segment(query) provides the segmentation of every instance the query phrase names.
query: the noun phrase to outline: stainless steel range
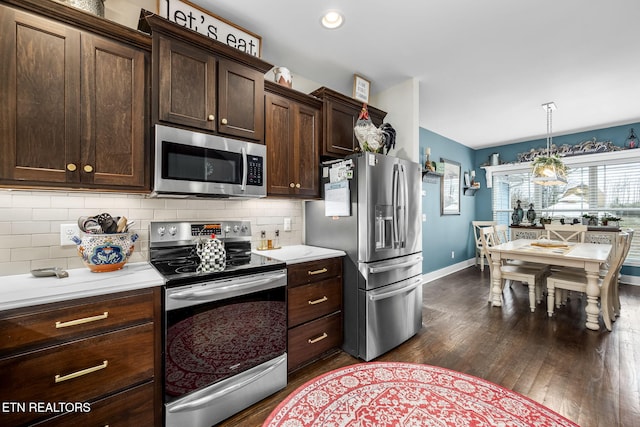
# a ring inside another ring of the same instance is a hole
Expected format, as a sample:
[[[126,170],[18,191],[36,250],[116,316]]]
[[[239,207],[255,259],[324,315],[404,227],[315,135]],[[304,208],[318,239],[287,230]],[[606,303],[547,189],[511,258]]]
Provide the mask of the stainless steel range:
[[[164,304],[164,385],[165,425],[170,426],[210,427],[286,386],[287,378],[286,329],[286,264],[251,252],[251,225],[249,221],[216,221],[194,222],[162,221],[150,223],[150,263],[165,277]],[[221,268],[207,269],[196,252],[196,239],[208,237],[213,234],[224,243],[226,258]]]

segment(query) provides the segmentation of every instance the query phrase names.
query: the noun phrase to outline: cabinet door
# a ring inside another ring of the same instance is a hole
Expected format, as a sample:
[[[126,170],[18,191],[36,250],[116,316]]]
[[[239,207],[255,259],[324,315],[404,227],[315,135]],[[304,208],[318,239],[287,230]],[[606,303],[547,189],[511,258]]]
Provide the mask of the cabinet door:
[[[82,182],[113,186],[126,186],[144,188],[146,180],[145,163],[145,53],[137,49],[106,39],[88,34],[82,35],[82,137],[80,165]]]
[[[301,104],[297,110],[296,119],[294,122],[294,135],[295,147],[293,160],[296,192],[297,195],[308,197],[320,197],[319,184],[320,180],[319,173],[319,154],[320,128],[319,126],[320,114],[319,110]]]
[[[327,101],[325,104],[326,108],[325,112],[327,115],[326,119],[324,154],[342,157],[352,154],[359,145],[355,137],[353,130],[358,117],[359,110],[354,109],[352,106],[345,105],[339,102]]]
[[[252,139],[262,143],[264,139],[264,75],[260,72],[231,61],[219,60],[218,67],[219,78],[218,83],[219,96],[218,103],[218,129],[220,133]]]
[[[265,141],[267,145],[267,194],[272,195],[281,195],[311,197],[319,197],[319,148],[320,132],[319,127],[320,113],[318,109],[270,93],[265,96],[265,106],[266,130]]]
[[[157,81],[153,81],[158,91],[158,117],[160,121],[183,125],[211,131],[215,131],[216,97],[216,83],[215,58],[206,51],[178,41],[159,36],[158,42],[159,48],[157,70]]]
[[[80,34],[77,30],[55,22],[0,5],[0,52],[3,58],[0,62],[0,150],[0,179],[5,180],[57,183],[78,182],[81,178],[76,164],[79,157],[80,110],[79,59]],[[69,145],[67,141],[76,141],[76,145]]]
[[[293,102],[279,96],[268,93],[265,97],[265,106],[266,129],[265,142],[267,146],[267,195],[288,195],[293,192],[293,188],[289,186],[293,183],[291,170],[297,166],[290,161],[293,156],[293,134],[292,130]]]

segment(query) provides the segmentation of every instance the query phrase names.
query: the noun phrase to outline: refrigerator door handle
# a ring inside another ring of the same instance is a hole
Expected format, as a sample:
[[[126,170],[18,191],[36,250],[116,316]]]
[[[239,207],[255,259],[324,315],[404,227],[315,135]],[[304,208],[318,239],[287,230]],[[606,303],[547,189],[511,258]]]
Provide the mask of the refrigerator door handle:
[[[408,195],[408,185],[406,168],[403,164],[401,167],[403,180],[402,179],[403,189],[403,203],[402,207],[403,213],[402,236],[401,243],[401,247],[405,248],[407,243],[408,225],[408,202],[409,204]]]
[[[378,293],[374,293],[370,292],[369,299],[372,301],[378,301],[384,299],[390,298],[399,294],[411,291],[418,287],[422,285],[422,279],[417,277],[416,281],[411,284],[395,290],[387,292]]]
[[[400,174],[398,164],[395,164],[393,169],[392,190],[392,218],[393,216],[392,225],[393,231],[392,244],[395,249],[399,246],[399,235],[398,214],[398,210],[399,184]]]
[[[405,267],[410,267],[415,265],[419,263],[423,260],[423,256],[421,256],[413,260],[398,264],[389,265],[380,267],[369,267],[369,273],[373,274],[385,272],[394,270]]]

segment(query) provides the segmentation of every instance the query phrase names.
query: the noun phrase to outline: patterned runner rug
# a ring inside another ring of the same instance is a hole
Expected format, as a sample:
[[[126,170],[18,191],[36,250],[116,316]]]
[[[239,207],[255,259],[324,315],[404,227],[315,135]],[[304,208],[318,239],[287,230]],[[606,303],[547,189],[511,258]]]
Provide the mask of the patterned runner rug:
[[[476,377],[443,368],[421,364],[386,362],[373,362],[352,365],[329,372],[308,382],[297,389],[275,408],[262,427],[338,427],[356,427],[497,426],[568,426],[577,427],[577,425],[557,413],[526,397],[500,386]]]

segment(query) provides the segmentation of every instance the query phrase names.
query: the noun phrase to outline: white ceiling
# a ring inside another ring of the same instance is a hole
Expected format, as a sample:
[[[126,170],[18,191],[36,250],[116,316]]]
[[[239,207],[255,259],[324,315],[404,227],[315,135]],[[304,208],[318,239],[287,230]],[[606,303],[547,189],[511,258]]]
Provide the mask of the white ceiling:
[[[479,148],[542,138],[546,131],[546,114],[540,105],[553,100],[558,107],[553,116],[554,135],[631,123],[640,121],[640,0],[411,0],[365,0],[190,0],[196,4],[261,36],[263,60],[286,67],[296,74],[346,94],[351,95],[354,72],[370,80],[372,95],[414,77],[420,82],[420,126],[470,147]],[[322,12],[338,8],[345,16],[345,24],[337,30],[324,30],[319,23]]]

